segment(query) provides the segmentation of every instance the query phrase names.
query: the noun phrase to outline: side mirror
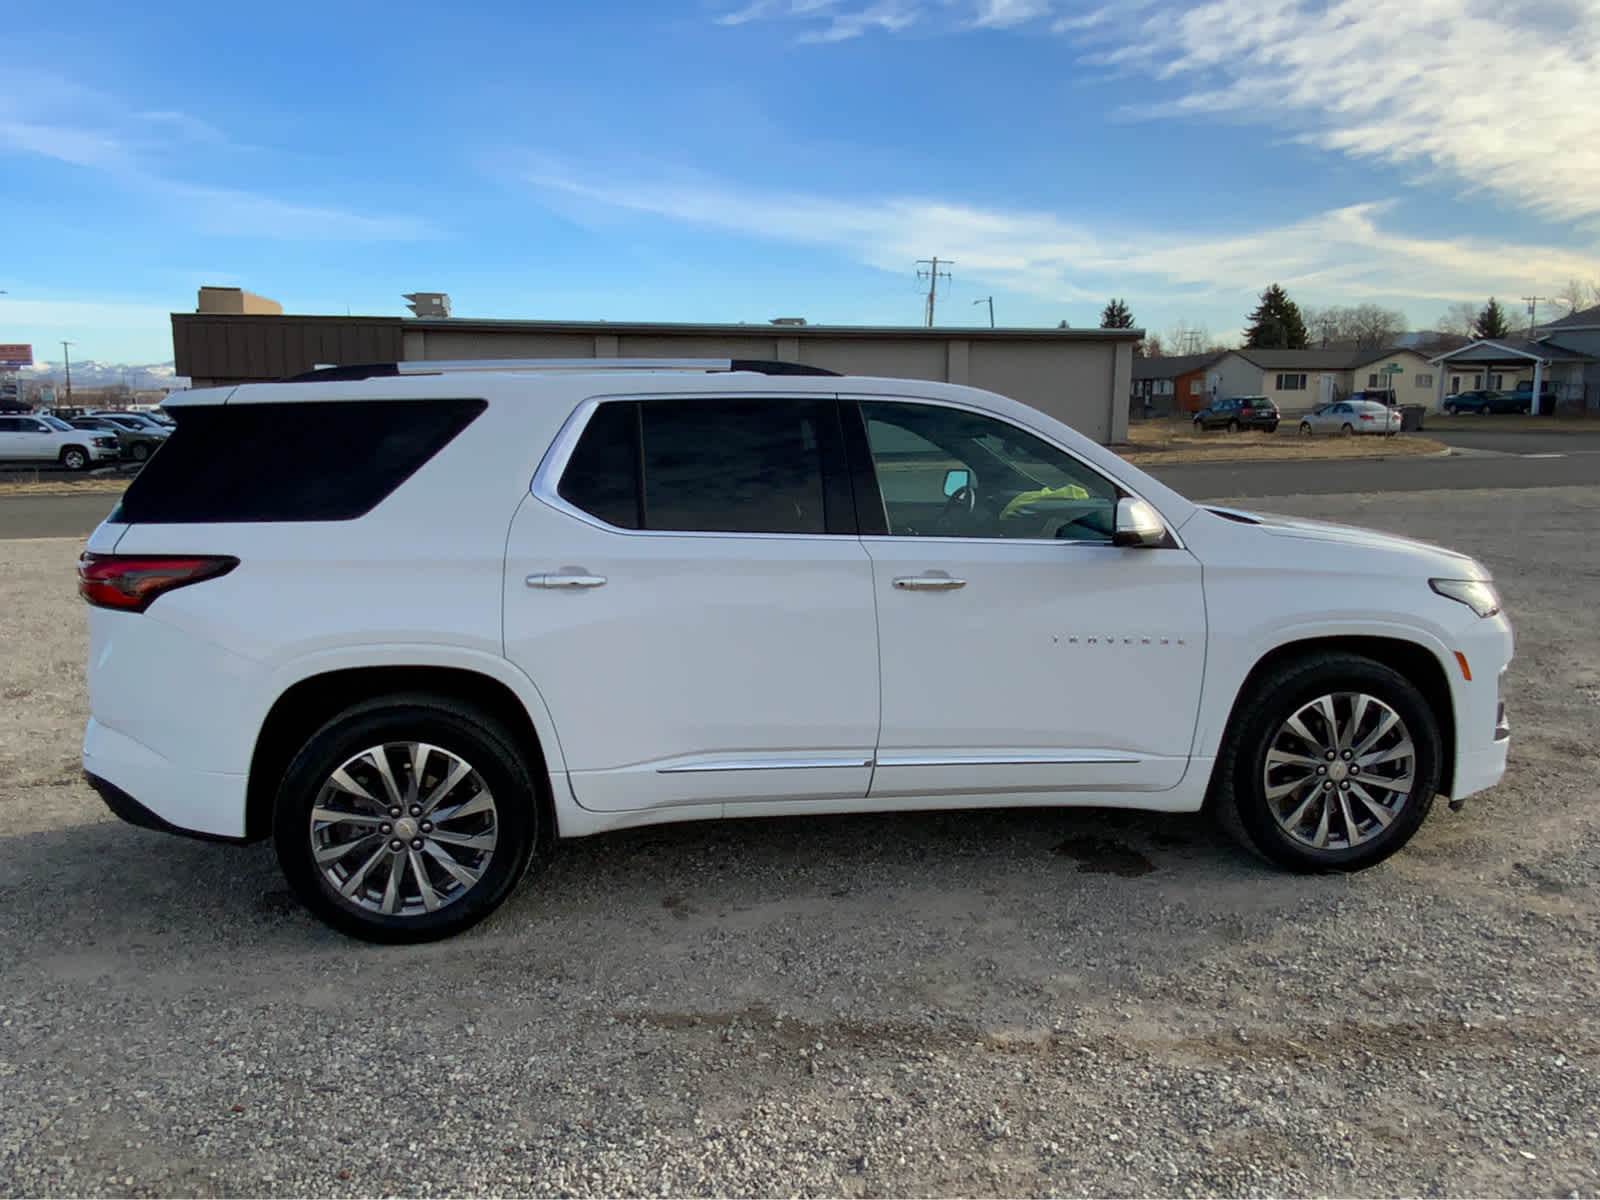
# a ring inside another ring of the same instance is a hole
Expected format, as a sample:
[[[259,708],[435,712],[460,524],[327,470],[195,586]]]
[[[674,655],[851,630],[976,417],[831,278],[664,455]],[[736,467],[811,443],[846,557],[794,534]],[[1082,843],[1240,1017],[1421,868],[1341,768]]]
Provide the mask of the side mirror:
[[[1148,502],[1130,497],[1122,497],[1116,503],[1112,544],[1119,547],[1146,548],[1161,546],[1167,542],[1167,530],[1160,516]]]
[[[947,497],[953,496],[958,492],[970,486],[971,474],[969,470],[962,468],[954,468],[947,471],[943,483],[943,494]]]

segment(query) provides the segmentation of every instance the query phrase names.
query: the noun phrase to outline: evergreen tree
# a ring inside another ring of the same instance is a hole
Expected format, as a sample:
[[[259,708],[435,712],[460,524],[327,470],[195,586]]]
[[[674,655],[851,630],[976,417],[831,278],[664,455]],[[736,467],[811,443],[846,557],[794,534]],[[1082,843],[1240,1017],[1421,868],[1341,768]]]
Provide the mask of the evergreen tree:
[[[1129,308],[1121,298],[1113,298],[1104,308],[1101,315],[1100,327],[1108,329],[1121,329],[1132,328],[1135,323],[1134,318]]]
[[[1245,345],[1254,348],[1304,349],[1307,344],[1306,326],[1299,308],[1275,282],[1261,295],[1257,308],[1250,314]]]
[[[1474,323],[1473,332],[1476,337],[1482,339],[1498,339],[1506,337],[1511,331],[1504,311],[1492,295],[1486,305],[1478,314]]]

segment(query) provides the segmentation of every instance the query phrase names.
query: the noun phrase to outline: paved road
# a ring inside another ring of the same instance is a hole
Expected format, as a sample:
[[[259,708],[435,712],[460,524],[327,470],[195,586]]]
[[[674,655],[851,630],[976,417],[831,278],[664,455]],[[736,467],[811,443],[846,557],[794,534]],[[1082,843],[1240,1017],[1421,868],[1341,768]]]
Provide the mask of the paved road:
[[[1460,449],[1519,455],[1535,453],[1600,453],[1600,420],[1593,421],[1595,429],[1531,430],[1507,430],[1494,428],[1493,418],[1486,418],[1482,428],[1439,430],[1425,429],[1422,435]]]
[[[1389,459],[1195,464],[1153,468],[1150,473],[1190,498],[1275,496],[1495,488],[1527,488],[1600,484],[1600,438],[1580,434],[1580,446],[1567,438],[1559,450],[1543,449],[1547,435],[1529,435],[1528,450],[1511,453],[1476,447],[1457,447],[1465,453],[1445,458],[1393,458]],[[1478,435],[1447,435],[1470,438]]]
[[[0,539],[55,537],[87,537],[117,502],[117,495],[101,492],[75,496],[0,496]]]

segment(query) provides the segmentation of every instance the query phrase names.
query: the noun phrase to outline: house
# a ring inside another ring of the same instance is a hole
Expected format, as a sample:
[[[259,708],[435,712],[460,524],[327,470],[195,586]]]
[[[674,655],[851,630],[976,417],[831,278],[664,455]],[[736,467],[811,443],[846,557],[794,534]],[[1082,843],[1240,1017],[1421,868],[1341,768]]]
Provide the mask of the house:
[[[1136,357],[1132,364],[1132,386],[1129,416],[1136,419],[1196,412],[1209,402],[1206,385],[1206,368],[1220,356],[1216,353],[1195,355],[1150,357]]]
[[[1405,347],[1378,350],[1324,349],[1260,349],[1248,347],[1228,352],[1207,368],[1205,390],[1212,397],[1266,395],[1287,412],[1301,412],[1364,390],[1393,391],[1396,403],[1434,405],[1437,388],[1437,368],[1421,352]]]
[[[1530,339],[1480,339],[1429,360],[1438,367],[1439,382],[1432,406],[1442,408],[1451,394],[1481,388],[1509,391],[1520,390],[1546,397],[1546,411],[1561,410],[1587,413],[1600,411],[1600,305],[1539,326]]]

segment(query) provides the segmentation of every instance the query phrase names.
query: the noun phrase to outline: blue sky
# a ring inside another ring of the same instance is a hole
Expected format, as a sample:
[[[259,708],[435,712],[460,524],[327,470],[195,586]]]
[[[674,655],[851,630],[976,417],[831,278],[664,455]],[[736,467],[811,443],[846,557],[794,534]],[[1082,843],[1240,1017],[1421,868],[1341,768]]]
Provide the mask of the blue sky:
[[[41,360],[70,338],[74,357],[151,363],[172,357],[167,313],[191,309],[200,284],[243,285],[297,312],[401,314],[407,290],[448,291],[457,316],[758,322],[789,315],[824,323],[920,324],[916,258],[956,260],[939,300],[938,324],[985,323],[987,295],[1002,326],[1093,325],[1106,298],[1125,296],[1142,326],[1162,332],[1180,320],[1231,339],[1263,286],[1278,280],[1304,305],[1382,303],[1427,328],[1455,301],[1556,294],[1571,279],[1600,280],[1600,124],[1592,107],[1600,72],[1600,0],[1297,4],[1293,0],[1129,1],[1110,7],[1056,0],[595,0],[584,6],[533,3],[121,3],[12,0],[6,26],[13,54],[0,87],[0,342],[32,341]]]

